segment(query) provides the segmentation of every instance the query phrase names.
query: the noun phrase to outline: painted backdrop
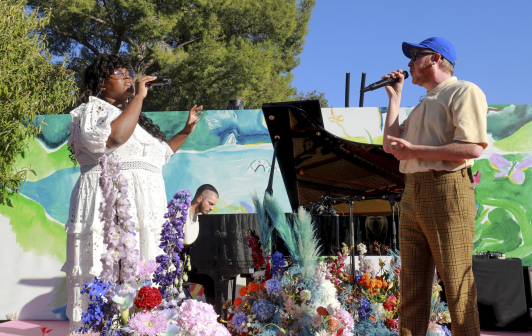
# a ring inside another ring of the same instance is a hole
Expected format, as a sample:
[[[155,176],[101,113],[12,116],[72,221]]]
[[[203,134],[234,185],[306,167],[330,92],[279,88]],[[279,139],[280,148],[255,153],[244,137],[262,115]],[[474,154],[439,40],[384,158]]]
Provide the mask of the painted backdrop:
[[[66,142],[68,135],[67,126],[70,121],[70,115],[46,116],[43,132],[31,143],[30,150],[20,162],[19,167],[31,166],[36,172],[24,184],[12,207],[0,206],[0,250],[1,258],[0,317],[16,314],[19,319],[65,319],[66,296],[65,277],[59,270],[65,260],[66,240],[64,225],[67,219],[70,193],[79,175],[79,169],[70,160]],[[473,167],[476,178],[476,195],[478,210],[476,222],[475,251],[505,252],[507,257],[520,257],[525,265],[532,265],[532,170],[528,169],[532,164],[532,105],[490,106],[488,117],[489,146]],[[242,213],[253,212],[250,193],[263,193],[267,185],[273,151],[261,110],[240,110],[236,111],[206,111],[193,134],[163,169],[168,199],[179,189],[188,189],[193,192],[202,183],[211,183],[220,191],[220,199],[214,213]],[[324,108],[322,112],[326,130],[352,141],[382,144],[383,121],[386,115],[386,108]],[[168,135],[174,134],[183,127],[188,112],[157,112],[147,114]],[[277,173],[274,180],[274,194],[289,213],[290,207],[281,176]],[[399,115],[402,120],[410,113],[411,108],[402,108]]]

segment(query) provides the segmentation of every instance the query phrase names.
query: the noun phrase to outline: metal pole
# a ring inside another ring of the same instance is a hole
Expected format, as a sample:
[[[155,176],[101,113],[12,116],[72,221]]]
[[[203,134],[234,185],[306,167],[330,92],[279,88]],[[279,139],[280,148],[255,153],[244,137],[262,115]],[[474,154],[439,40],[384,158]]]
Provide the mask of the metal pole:
[[[354,240],[353,236],[354,232],[353,213],[353,202],[352,198],[349,202],[350,219],[349,220],[349,245],[353,247],[350,254],[351,254],[351,284],[354,289],[355,273],[355,261],[354,252],[356,248],[356,246],[354,246]]]
[[[395,217],[395,210],[396,204],[395,202],[392,206],[391,204],[392,210],[392,249],[394,250],[394,254],[397,250],[397,235]]]
[[[362,73],[361,82],[360,94],[359,103],[359,107],[363,107],[364,101],[364,92],[363,90],[365,87],[366,73],[364,72]]]
[[[337,214],[335,214],[336,218],[336,249],[335,253],[336,252],[340,251],[340,247],[339,238],[340,234],[339,233],[339,217],[341,217]]]
[[[346,79],[345,96],[345,107],[348,108],[349,106],[349,100],[350,82],[350,73],[346,73]]]

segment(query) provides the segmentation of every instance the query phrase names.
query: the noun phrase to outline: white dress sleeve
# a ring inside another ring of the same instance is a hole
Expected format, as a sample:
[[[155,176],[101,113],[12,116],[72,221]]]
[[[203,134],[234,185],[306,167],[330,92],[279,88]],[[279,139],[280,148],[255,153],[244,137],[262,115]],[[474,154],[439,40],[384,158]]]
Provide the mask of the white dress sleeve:
[[[110,123],[120,115],[121,110],[102,100],[95,97],[90,97],[89,102],[77,108],[71,112],[72,118],[72,122],[69,126],[71,133],[74,137],[73,141],[73,145],[78,148],[85,148],[88,152],[102,154],[110,153],[114,149],[106,147],[106,143],[111,131]]]
[[[170,158],[175,154],[173,150],[171,148],[166,141],[163,141],[163,145],[164,144],[166,148],[165,163],[165,164],[169,162]]]

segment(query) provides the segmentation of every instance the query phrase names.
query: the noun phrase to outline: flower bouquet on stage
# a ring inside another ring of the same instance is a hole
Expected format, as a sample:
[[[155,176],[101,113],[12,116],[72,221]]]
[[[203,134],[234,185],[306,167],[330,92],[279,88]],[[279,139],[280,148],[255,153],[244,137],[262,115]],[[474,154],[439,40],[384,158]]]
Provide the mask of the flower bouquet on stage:
[[[128,188],[127,181],[120,173],[122,164],[111,156],[104,156],[99,160],[102,171],[99,181],[104,199],[100,205],[100,218],[104,225],[104,242],[107,247],[101,258],[103,269],[99,277],[85,283],[81,293],[89,296],[90,302],[82,317],[83,327],[73,335],[97,335],[106,336],[133,335],[137,336],[216,335],[229,335],[227,329],[217,321],[217,315],[211,305],[193,300],[186,300],[182,285],[187,279],[186,271],[190,268],[190,259],[182,253],[184,235],[183,230],[191,200],[189,191],[179,190],[168,204],[168,210],[162,230],[160,247],[164,253],[160,255],[154,261],[139,257],[134,224],[129,213]]]
[[[270,193],[266,192],[262,203],[256,195],[252,196],[259,224],[258,234],[251,231],[245,232],[257,272],[253,276],[253,281],[239,290],[240,297],[226,303],[223,308],[227,310],[227,328],[235,336],[256,335],[273,336],[282,335],[343,336],[347,335],[382,336],[398,336],[398,321],[397,310],[400,299],[399,285],[400,259],[397,252],[386,249],[391,256],[386,263],[380,257],[378,267],[366,256],[367,250],[364,244],[357,245],[359,270],[353,270],[346,263],[353,247],[345,246],[335,256],[319,258],[319,248],[310,214],[300,207],[293,222],[289,222],[281,207]],[[445,304],[440,298],[441,287],[435,282],[428,336],[451,335],[445,324],[450,322],[449,313]],[[280,252],[271,252],[271,239],[274,229],[284,242],[289,254],[286,259]]]

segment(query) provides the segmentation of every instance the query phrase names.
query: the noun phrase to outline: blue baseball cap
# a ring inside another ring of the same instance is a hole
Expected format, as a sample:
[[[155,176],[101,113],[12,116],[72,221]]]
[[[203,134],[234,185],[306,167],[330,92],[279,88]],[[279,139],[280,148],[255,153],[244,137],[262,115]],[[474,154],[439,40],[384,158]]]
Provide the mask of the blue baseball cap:
[[[431,37],[423,41],[418,44],[413,43],[403,42],[402,47],[403,53],[407,58],[411,58],[411,48],[417,48],[430,49],[442,55],[446,59],[454,66],[456,62],[456,53],[454,48],[452,44],[448,41],[440,37]]]

